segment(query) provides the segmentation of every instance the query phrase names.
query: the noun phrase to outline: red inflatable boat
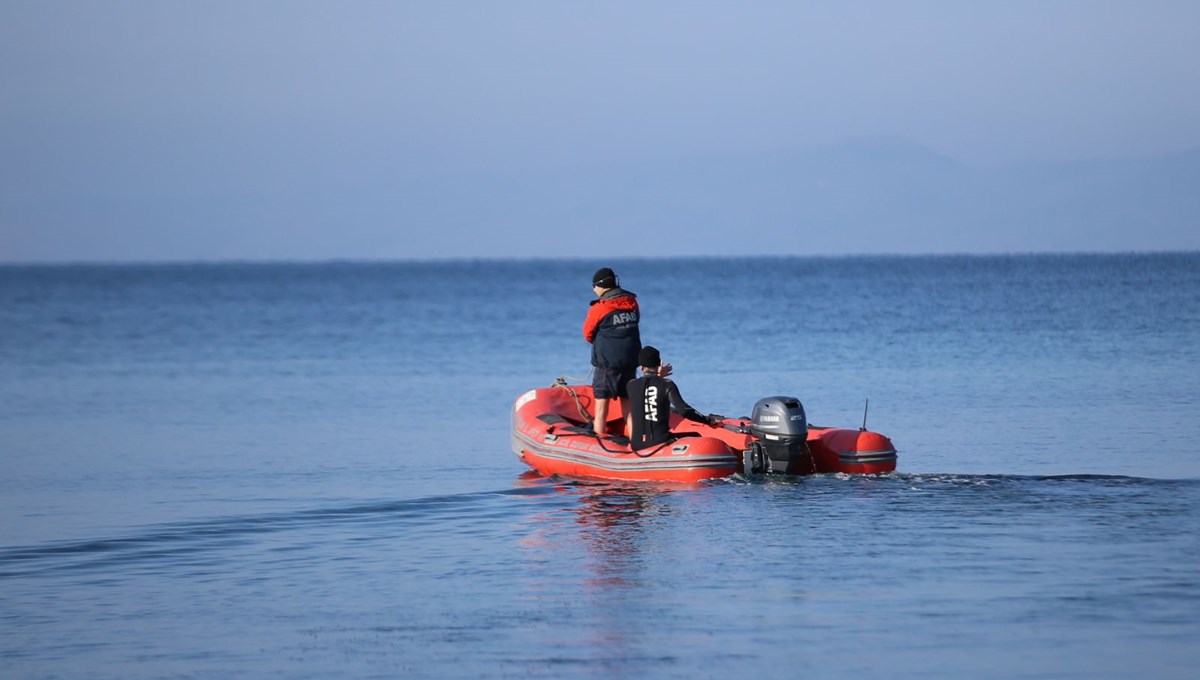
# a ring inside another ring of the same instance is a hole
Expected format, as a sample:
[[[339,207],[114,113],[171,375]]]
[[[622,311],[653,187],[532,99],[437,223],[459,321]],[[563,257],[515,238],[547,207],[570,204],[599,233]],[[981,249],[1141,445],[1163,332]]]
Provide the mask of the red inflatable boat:
[[[890,438],[873,431],[810,426],[799,400],[791,397],[771,397],[759,400],[749,418],[727,419],[718,427],[689,421],[671,413],[671,429],[677,438],[658,447],[635,452],[623,436],[596,437],[590,426],[594,399],[591,386],[557,384],[552,387],[527,391],[516,400],[513,410],[512,443],[516,456],[540,474],[638,481],[667,481],[690,482],[733,475],[767,473],[793,475],[839,472],[855,474],[877,474],[895,470],[897,455]],[[620,400],[611,401],[608,412],[616,417],[607,425],[609,433],[623,433]]]

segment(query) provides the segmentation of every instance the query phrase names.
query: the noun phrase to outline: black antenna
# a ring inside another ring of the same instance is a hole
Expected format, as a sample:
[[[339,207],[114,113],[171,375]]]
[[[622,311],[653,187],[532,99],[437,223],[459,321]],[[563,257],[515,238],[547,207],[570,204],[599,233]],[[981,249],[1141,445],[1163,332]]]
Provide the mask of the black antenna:
[[[867,414],[869,405],[869,398],[866,398],[864,405],[864,409],[863,424],[859,431],[866,431]]]

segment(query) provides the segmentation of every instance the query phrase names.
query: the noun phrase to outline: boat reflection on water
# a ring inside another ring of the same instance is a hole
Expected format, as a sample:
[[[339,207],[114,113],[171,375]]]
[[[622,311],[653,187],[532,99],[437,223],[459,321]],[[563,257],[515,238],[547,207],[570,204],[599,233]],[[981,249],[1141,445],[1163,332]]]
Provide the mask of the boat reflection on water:
[[[585,561],[588,575],[584,580],[585,585],[602,589],[641,585],[645,569],[644,558],[647,552],[662,544],[660,530],[667,530],[668,519],[677,509],[668,501],[673,494],[705,486],[698,483],[609,482],[545,478],[531,471],[520,475],[518,485],[551,485],[564,505],[556,509],[535,515],[536,524],[532,533],[522,541],[526,547],[544,550],[556,561],[568,558]],[[565,574],[557,573],[554,578],[561,579]]]
[[[664,555],[677,547],[672,532],[678,526],[682,494],[703,484],[607,482],[545,478],[531,472],[518,481],[518,485],[542,487],[543,492],[528,496],[548,506],[546,510],[529,515],[530,523],[519,540],[526,562],[522,584],[523,598],[535,613],[535,621],[548,617],[554,623],[526,628],[527,644],[548,659],[572,659],[585,664],[595,663],[611,671],[647,657],[646,641],[656,635],[661,612],[656,602],[663,578]]]
[[[625,484],[587,488],[578,497],[579,503],[574,510],[580,538],[593,558],[591,566],[595,576],[589,582],[592,586],[617,587],[631,585],[630,580],[640,582],[644,570],[642,562],[652,525],[659,523],[663,517],[670,514],[671,508],[661,497],[670,490],[640,488]]]

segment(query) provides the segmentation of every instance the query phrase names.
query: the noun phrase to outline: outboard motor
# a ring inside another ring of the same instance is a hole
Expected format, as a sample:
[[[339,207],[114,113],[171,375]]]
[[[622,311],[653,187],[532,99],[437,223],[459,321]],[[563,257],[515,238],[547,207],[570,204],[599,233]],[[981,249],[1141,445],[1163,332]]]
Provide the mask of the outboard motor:
[[[807,474],[815,472],[815,466],[807,442],[808,425],[804,409],[800,401],[794,397],[777,396],[761,399],[755,404],[751,417],[750,433],[755,440],[744,456],[744,468],[747,473],[768,472],[778,474]]]

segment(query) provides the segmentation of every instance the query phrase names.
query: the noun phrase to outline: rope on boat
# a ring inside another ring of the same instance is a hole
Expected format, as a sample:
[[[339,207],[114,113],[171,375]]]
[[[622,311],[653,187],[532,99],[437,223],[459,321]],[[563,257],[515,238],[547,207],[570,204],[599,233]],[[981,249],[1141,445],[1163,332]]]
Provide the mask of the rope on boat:
[[[591,423],[593,419],[582,404],[580,399],[574,389],[570,387],[567,381],[569,379],[576,380],[570,376],[560,376],[555,381],[552,387],[564,389],[571,397],[577,407],[578,412],[583,422]],[[589,370],[589,376],[592,374]]]
[[[592,417],[583,405],[575,390],[568,384],[567,380],[579,380],[571,376],[559,376],[551,387],[564,389],[570,395],[576,406],[581,419],[586,422],[591,423]],[[640,458],[648,458],[658,452],[664,447],[674,443],[678,438],[673,438],[645,452],[634,450],[630,445],[630,450]],[[602,437],[593,433],[593,436],[604,451],[612,453],[623,453],[621,449],[611,449],[606,446]],[[589,371],[588,378],[593,373]]]
[[[658,452],[663,448],[674,443],[679,438],[673,438],[649,450],[647,454],[630,447],[632,452],[640,458],[647,458],[652,456]]]

